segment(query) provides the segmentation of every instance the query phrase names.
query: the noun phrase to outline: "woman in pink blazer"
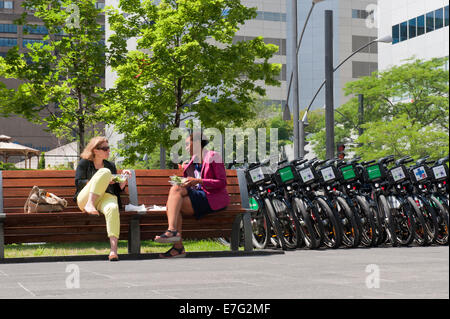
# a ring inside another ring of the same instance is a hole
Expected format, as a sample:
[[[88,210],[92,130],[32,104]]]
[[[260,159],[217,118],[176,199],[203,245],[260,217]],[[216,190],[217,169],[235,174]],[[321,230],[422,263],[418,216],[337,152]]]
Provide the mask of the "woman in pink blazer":
[[[159,256],[163,258],[184,257],[186,254],[182,242],[181,229],[182,231],[182,215],[192,215],[199,219],[206,215],[225,209],[229,203],[229,195],[226,189],[227,184],[225,166],[219,154],[213,151],[209,151],[204,148],[209,142],[200,135],[191,134],[186,140],[186,149],[191,153],[191,159],[188,164],[183,164],[183,175],[188,179],[182,186],[173,186],[170,190],[168,200],[166,206],[166,211],[168,219],[168,230],[159,236],[155,236],[155,241],[161,243],[174,243],[173,247],[165,253]],[[194,140],[198,142],[201,138],[201,154],[194,154]]]

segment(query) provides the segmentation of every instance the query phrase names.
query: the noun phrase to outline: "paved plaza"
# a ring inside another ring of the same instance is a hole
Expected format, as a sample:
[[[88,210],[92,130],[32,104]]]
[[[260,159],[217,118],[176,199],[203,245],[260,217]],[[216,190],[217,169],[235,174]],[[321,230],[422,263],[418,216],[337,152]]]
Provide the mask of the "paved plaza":
[[[284,254],[278,254],[258,256],[188,258],[172,260],[149,259],[145,260],[125,260],[115,263],[97,260],[87,261],[49,262],[0,264],[0,298],[91,298],[200,299],[212,298],[229,299],[270,299],[351,298],[449,298],[449,247],[386,248],[324,250],[314,251],[304,250],[288,251]]]

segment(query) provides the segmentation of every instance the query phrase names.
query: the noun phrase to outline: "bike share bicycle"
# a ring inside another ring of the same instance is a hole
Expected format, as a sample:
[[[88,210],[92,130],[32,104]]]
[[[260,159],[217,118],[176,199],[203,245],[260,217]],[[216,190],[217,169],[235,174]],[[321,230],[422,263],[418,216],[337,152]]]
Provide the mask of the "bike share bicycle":
[[[331,209],[336,217],[337,221],[341,223],[341,229],[343,230],[342,237],[343,238],[342,243],[347,247],[358,247],[361,241],[361,233],[359,224],[352,209],[353,203],[347,195],[339,190],[341,177],[340,172],[336,166],[343,162],[334,158],[325,162],[319,169],[321,176],[321,183],[324,194],[322,198],[328,205]]]
[[[427,244],[432,244],[436,242],[439,244],[445,245],[448,241],[448,222],[445,212],[439,209],[435,210],[435,206],[431,196],[432,186],[432,182],[431,178],[433,174],[428,165],[434,163],[433,161],[427,161],[428,156],[418,160],[417,163],[409,168],[410,177],[414,187],[413,192],[409,199],[417,214],[422,214],[425,224],[425,232],[427,236]]]
[[[397,193],[395,188],[388,178],[388,170],[387,165],[395,160],[392,155],[380,159],[375,163],[370,162],[365,165],[365,180],[371,184],[372,188],[372,196],[377,205],[379,217],[382,226],[386,231],[390,242],[394,247],[400,245],[406,246],[412,243],[415,237],[415,222],[411,212],[411,208],[407,200]]]
[[[299,222],[293,213],[289,203],[286,200],[284,196],[284,190],[275,183],[273,179],[274,172],[268,165],[270,160],[266,160],[259,164],[252,165],[245,172],[250,192],[257,202],[262,212],[266,217],[266,221],[269,221],[272,229],[270,238],[274,240],[275,245],[279,245],[284,250],[291,249],[295,249],[303,243]]]
[[[328,203],[328,201],[321,188],[321,180],[319,175],[317,172],[316,167],[326,162],[324,161],[318,161],[316,158],[306,162],[293,162],[300,177],[302,182],[302,187],[299,188],[297,194],[304,205],[303,207],[311,216],[312,220],[317,224],[317,228],[322,233],[322,237],[321,241],[325,247],[336,249],[342,245],[343,235],[343,231],[342,226],[337,217]],[[302,206],[299,207],[301,210]]]
[[[322,245],[323,239],[323,226],[321,221],[313,206],[308,199],[303,197],[301,189],[303,187],[301,178],[297,171],[296,166],[308,161],[304,159],[302,160],[295,160],[290,163],[284,162],[279,166],[274,176],[278,186],[284,189],[285,197],[298,221],[303,239],[305,247],[311,249],[317,249]]]
[[[361,244],[365,247],[372,247],[377,245],[381,233],[377,225],[377,217],[376,206],[372,205],[368,196],[363,192],[362,173],[361,165],[358,162],[361,158],[356,158],[349,161],[341,162],[338,166],[338,168],[340,179],[339,178],[340,191],[347,199],[352,210],[360,230]]]

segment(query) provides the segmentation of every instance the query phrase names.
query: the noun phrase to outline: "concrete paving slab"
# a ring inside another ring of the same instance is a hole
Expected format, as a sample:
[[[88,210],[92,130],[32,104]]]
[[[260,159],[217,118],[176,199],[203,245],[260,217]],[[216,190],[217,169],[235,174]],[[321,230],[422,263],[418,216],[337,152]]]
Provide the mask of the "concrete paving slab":
[[[28,263],[10,264],[0,264],[0,298],[47,298],[94,299],[98,298],[115,299],[235,299],[335,299],[339,298],[400,299],[415,299],[419,298],[442,299],[449,299],[449,247],[427,247],[320,250],[316,251],[303,250],[289,251],[281,255],[264,255],[247,257],[193,258],[166,260],[155,259],[133,260],[124,260],[114,263],[102,260]]]

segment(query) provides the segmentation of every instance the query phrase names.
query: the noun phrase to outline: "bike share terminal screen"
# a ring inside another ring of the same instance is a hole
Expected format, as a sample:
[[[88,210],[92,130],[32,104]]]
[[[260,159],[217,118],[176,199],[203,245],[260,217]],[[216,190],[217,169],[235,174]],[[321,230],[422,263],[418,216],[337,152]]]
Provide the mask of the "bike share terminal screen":
[[[326,167],[328,168],[321,169],[321,173],[325,182],[327,182],[336,178],[332,167]]]
[[[448,177],[444,166],[442,165],[434,167],[433,166],[433,171],[435,178],[436,179],[440,179]]]
[[[426,179],[428,176],[426,172],[424,167],[422,166],[419,167],[414,169],[413,168],[413,172],[415,177],[417,181],[420,181]]]
[[[253,183],[256,183],[261,181],[265,179],[264,174],[262,168],[263,167],[259,167],[249,171],[249,174],[251,178]]]
[[[302,179],[304,183],[308,183],[309,182],[312,180],[314,180],[314,176],[312,171],[311,168],[307,168],[305,169],[300,171],[300,174]]]
[[[290,166],[287,166],[287,167],[280,169],[278,172],[282,181],[282,182],[286,182],[291,181],[295,178],[294,177],[292,170]]]
[[[352,165],[350,165],[340,168],[340,169],[342,173],[342,177],[343,175],[344,180],[350,180],[355,178],[356,176],[355,172]]]
[[[406,178],[406,175],[402,167],[398,167],[391,170],[391,174],[394,181],[397,182]]]
[[[368,176],[370,180],[376,179],[377,178],[381,178],[382,176],[380,168],[378,164],[375,165],[369,166],[368,165],[367,170]]]

